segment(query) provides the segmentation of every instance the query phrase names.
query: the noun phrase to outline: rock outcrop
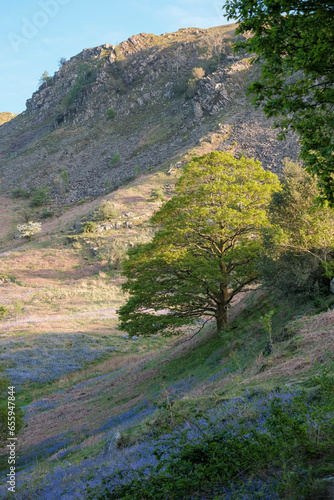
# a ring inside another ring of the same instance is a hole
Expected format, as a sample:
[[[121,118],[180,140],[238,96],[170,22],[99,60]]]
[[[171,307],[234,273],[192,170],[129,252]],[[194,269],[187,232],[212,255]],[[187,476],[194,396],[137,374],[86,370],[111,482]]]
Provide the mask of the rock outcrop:
[[[107,44],[91,49],[86,49],[63,64],[53,77],[49,78],[28,101],[26,111],[0,127],[0,192],[5,193],[19,186],[26,189],[48,185],[52,199],[64,204],[88,197],[94,198],[104,193],[137,174],[153,167],[170,165],[205,141],[208,149],[228,149],[237,154],[247,154],[261,160],[264,166],[276,172],[280,171],[284,157],[298,158],[297,138],[291,136],[284,143],[276,142],[276,133],[261,111],[254,110],[246,97],[245,88],[255,74],[245,53],[243,58],[234,56],[231,46],[235,40],[235,26],[229,25],[205,30],[192,28],[158,36],[143,33],[135,36],[117,46]],[[65,170],[69,182],[65,189],[59,178]]]

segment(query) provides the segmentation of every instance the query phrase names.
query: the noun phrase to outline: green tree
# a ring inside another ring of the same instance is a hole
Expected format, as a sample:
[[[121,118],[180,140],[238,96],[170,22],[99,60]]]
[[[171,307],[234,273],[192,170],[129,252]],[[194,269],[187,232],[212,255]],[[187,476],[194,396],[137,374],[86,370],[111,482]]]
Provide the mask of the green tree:
[[[49,188],[46,186],[42,186],[44,187],[32,189],[31,195],[30,206],[34,207],[38,207],[43,205],[49,202],[50,200],[48,196],[49,192]]]
[[[264,246],[265,250],[260,265],[260,270],[266,285],[285,295],[294,295],[300,293],[304,296],[308,294],[313,295],[324,287],[327,293],[329,288],[329,281],[334,275],[334,209],[329,206],[328,202],[324,202],[321,206],[316,203],[318,192],[317,180],[304,170],[300,164],[286,160],[283,171],[282,190],[273,195],[269,208],[269,218],[272,225],[264,234]]]
[[[115,153],[112,157],[110,161],[110,165],[113,166],[119,164],[121,162],[121,158],[120,153],[116,152],[118,153]]]
[[[109,120],[115,118],[116,114],[115,110],[111,107],[107,112],[107,119]]]
[[[39,86],[43,85],[44,83],[48,83],[49,79],[50,81],[50,76],[47,70],[45,70],[40,78],[39,82]]]
[[[124,264],[124,272],[128,279],[122,288],[130,294],[127,304],[120,309],[120,327],[130,333],[152,334],[161,331],[167,333],[175,332],[183,325],[189,324],[202,317],[215,318],[218,332],[228,323],[227,309],[234,296],[258,279],[255,263],[262,248],[258,236],[260,229],[268,224],[266,210],[272,192],[280,188],[277,176],[263,169],[259,162],[244,157],[238,160],[228,153],[216,152],[193,160],[188,164],[176,187],[177,194],[153,216],[152,222],[161,226],[150,243],[141,245],[129,252],[129,258]]]
[[[261,78],[249,86],[249,92],[254,94],[253,103],[262,108],[268,117],[277,117],[282,139],[290,128],[299,135],[301,144],[301,156],[309,172],[317,175],[323,197],[334,204],[334,86],[334,68],[332,52],[334,37],[334,9],[332,3],[318,0],[227,0],[224,6],[230,18],[240,23],[236,33],[245,34],[245,38],[237,43],[236,47],[255,55],[253,61],[261,64]]]

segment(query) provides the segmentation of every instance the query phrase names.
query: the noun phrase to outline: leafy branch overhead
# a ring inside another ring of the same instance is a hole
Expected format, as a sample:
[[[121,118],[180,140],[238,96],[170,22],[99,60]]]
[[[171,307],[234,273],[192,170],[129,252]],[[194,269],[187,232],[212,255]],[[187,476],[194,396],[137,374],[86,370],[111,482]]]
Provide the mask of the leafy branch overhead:
[[[120,309],[121,328],[131,333],[152,334],[158,332],[171,333],[177,331],[181,326],[192,323],[199,318],[206,317],[215,319],[218,332],[228,323],[227,310],[234,296],[258,279],[255,263],[261,251],[261,245],[258,235],[262,227],[268,224],[266,208],[272,193],[281,189],[276,175],[264,170],[258,162],[244,157],[238,160],[228,153],[215,152],[192,161],[186,168],[176,187],[177,195],[165,204],[152,218],[152,222],[160,227],[152,242],[138,247],[130,251],[129,260],[125,261],[124,270],[128,281],[123,287],[130,295],[127,304]]]
[[[230,18],[240,23],[237,32],[245,35],[244,39],[236,44],[236,48],[245,50],[254,55],[254,61],[261,64],[261,78],[249,87],[249,92],[253,94],[253,103],[257,106],[261,106],[268,117],[277,117],[278,125],[281,129],[281,138],[285,137],[289,128],[299,135],[301,144],[301,156],[309,172],[318,176],[320,190],[324,198],[334,205],[334,141],[333,137],[334,119],[334,63],[333,56],[334,28],[334,9],[332,3],[318,0],[283,0],[279,2],[268,0],[228,0],[224,6]]]

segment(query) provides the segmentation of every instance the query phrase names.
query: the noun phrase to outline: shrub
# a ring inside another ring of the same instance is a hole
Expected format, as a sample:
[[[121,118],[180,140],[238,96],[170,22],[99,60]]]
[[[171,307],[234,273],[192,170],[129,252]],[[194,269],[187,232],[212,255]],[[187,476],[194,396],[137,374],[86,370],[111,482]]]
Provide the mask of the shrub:
[[[83,232],[88,233],[92,233],[96,227],[96,223],[92,221],[87,221],[87,222],[83,224],[82,229]]]
[[[195,67],[194,69],[193,67],[192,74],[193,78],[197,80],[202,79],[205,75],[205,70],[201,67]]]
[[[165,196],[162,188],[155,188],[151,190],[151,192],[150,197],[148,201],[163,201],[165,200]]]
[[[119,154],[118,152],[114,154],[110,161],[110,165],[112,166],[117,164],[120,163],[121,159],[120,152]]]
[[[39,86],[43,85],[45,82],[47,85],[50,79],[50,76],[47,70],[45,70],[41,76],[39,82]]]
[[[137,165],[134,167],[134,171],[133,174],[135,177],[139,175],[141,171],[140,167],[141,166]]]
[[[28,222],[32,220],[35,216],[35,211],[32,209],[28,207],[22,207],[22,209],[18,212],[19,214],[22,218],[24,222]]]
[[[155,500],[193,498],[319,498],[312,495],[319,468],[326,466],[331,470],[333,455],[334,434],[333,427],[333,381],[325,374],[324,390],[317,391],[317,405],[307,393],[286,394],[270,393],[269,397],[254,399],[257,409],[250,417],[237,417],[238,411],[234,412],[234,418],[228,412],[225,418],[215,421],[212,413],[208,416],[199,416],[196,421],[192,420],[183,430],[173,431],[162,437],[160,442],[156,441],[153,453],[156,460],[155,465],[143,462],[142,469],[132,469],[129,475],[126,470],[120,470],[114,477],[103,481],[102,490],[89,489],[87,498],[96,500],[137,499],[145,498]],[[251,402],[253,398],[247,395],[245,399]],[[170,412],[170,407],[166,407],[166,412]]]
[[[108,120],[113,119],[116,115],[116,114],[115,110],[111,107],[107,112],[107,118]]]
[[[180,75],[177,80],[173,86],[173,92],[177,97],[182,96],[185,94],[188,88],[189,77],[189,73],[188,75]]]
[[[30,192],[27,190],[19,187],[12,189],[11,193],[14,198],[29,198],[30,196]]]
[[[44,219],[48,218],[53,217],[54,213],[54,211],[49,208],[45,207],[42,212],[40,217],[43,219]]]
[[[43,186],[43,187],[36,189],[33,190],[30,202],[30,206],[34,207],[41,206],[45,204],[49,201],[48,195],[49,191],[49,189],[47,186]]]
[[[111,182],[110,180],[106,180],[105,183],[105,194],[108,195],[111,191]]]
[[[20,234],[19,238],[26,238],[30,239],[36,234],[40,233],[42,229],[42,223],[40,222],[35,222],[29,221],[28,223],[20,225],[17,226],[17,230],[18,230]]]
[[[198,81],[205,76],[205,70],[200,67],[195,67],[190,74],[183,75],[179,77],[177,81],[173,87],[173,91],[176,96],[181,96],[185,95],[188,99],[192,98],[195,94],[198,88]]]
[[[4,319],[8,314],[9,312],[9,308],[7,306],[3,305],[1,305],[0,308],[0,319]]]
[[[79,95],[93,83],[95,82],[97,75],[97,66],[86,64],[88,63],[84,63],[79,66],[78,70],[79,74],[74,84],[65,97],[62,101],[62,105],[65,110],[69,110],[74,101],[78,98]]]
[[[68,188],[69,184],[69,176],[67,170],[63,170],[60,175],[61,185],[61,192],[65,192]]]
[[[123,262],[126,257],[127,249],[127,245],[120,241],[113,241],[111,244],[109,251],[108,258],[108,263],[107,265],[109,270],[113,271],[114,270],[120,270],[122,267]]]
[[[100,206],[94,213],[94,220],[98,221],[102,221],[114,219],[118,218],[120,214],[119,210],[112,202],[108,201],[104,201]]]
[[[259,270],[266,286],[277,294],[300,296],[303,300],[306,294],[313,296],[323,291],[328,292],[329,282],[333,275],[334,249],[333,229],[334,219],[334,210],[325,203],[321,206],[314,202],[319,193],[316,179],[306,172],[300,164],[285,160],[284,177],[282,183],[282,190],[273,195],[269,208],[269,216],[272,227],[263,233],[263,238],[266,250],[259,264]]]

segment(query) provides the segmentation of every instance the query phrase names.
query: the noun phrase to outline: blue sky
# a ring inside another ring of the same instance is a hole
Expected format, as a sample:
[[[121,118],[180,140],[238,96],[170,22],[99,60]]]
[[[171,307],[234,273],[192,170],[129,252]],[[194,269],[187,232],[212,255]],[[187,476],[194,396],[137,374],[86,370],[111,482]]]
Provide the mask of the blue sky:
[[[176,31],[181,28],[190,27],[206,28],[228,23],[221,7],[224,0],[64,0],[13,0],[8,2],[0,18],[0,55],[1,67],[0,90],[0,112],[5,111],[20,113],[25,109],[25,102],[38,87],[38,82],[45,69],[52,75],[58,69],[61,56],[68,59],[84,49],[108,43],[117,44],[134,34],[144,32],[158,34]]]

